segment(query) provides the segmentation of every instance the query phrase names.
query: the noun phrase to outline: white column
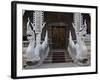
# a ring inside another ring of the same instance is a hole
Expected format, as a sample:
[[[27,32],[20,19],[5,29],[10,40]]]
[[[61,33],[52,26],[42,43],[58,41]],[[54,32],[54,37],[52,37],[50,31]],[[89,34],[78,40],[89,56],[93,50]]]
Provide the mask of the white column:
[[[35,32],[38,33],[42,31],[43,18],[44,16],[43,15],[43,11],[34,11],[33,17],[33,21],[35,29]]]
[[[77,33],[78,32],[79,32],[81,27],[83,24],[83,18],[81,14],[82,13],[74,13],[74,23],[75,27],[74,27]]]
[[[40,44],[41,40],[41,35],[43,23],[43,19],[44,15],[43,17],[43,11],[36,11],[38,10],[34,11],[33,18],[34,29],[36,34],[36,45],[39,44]]]

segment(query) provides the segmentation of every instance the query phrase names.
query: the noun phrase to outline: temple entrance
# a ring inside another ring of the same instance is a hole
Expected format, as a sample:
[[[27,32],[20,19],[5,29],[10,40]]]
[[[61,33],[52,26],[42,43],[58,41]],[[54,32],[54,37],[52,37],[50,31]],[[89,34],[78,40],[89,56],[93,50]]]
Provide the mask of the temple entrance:
[[[72,62],[72,60],[68,52],[67,53],[66,42],[66,26],[64,25],[65,26],[60,25],[60,27],[58,22],[57,25],[52,26],[48,26],[48,33],[49,47],[50,50],[48,55],[46,59],[45,58],[44,63],[61,63]]]
[[[66,42],[65,38],[66,40],[65,35],[65,27],[63,26],[53,26],[48,28],[49,35],[48,35],[50,47],[50,49],[65,49],[66,47],[66,43],[64,42]]]

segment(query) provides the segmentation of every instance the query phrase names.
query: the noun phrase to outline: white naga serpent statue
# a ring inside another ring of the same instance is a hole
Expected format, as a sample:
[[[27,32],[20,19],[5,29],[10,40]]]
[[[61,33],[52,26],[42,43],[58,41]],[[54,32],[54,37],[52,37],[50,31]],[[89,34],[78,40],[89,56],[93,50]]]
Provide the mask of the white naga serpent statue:
[[[84,39],[84,36],[82,35],[86,35],[86,24],[85,22],[82,29],[79,30],[81,31],[77,31],[73,22],[72,24],[75,30],[77,39],[77,43],[75,45],[72,39],[71,33],[70,31],[69,45],[68,49],[71,56],[74,61],[78,63],[78,65],[88,65],[88,55],[87,57],[88,53],[87,48],[83,39]]]
[[[26,64],[29,64],[29,66],[31,61],[32,67],[33,68],[35,68],[41,65],[46,57],[48,56],[49,49],[48,42],[48,34],[47,30],[46,33],[44,41],[43,41],[41,45],[41,35],[42,31],[37,34],[36,33],[37,38],[35,37],[35,33],[32,29],[28,29],[32,27],[29,26],[31,26],[30,21],[30,19],[27,24],[27,34],[31,36],[28,37],[29,43],[27,50],[26,49],[27,62],[30,62]],[[42,26],[42,30],[45,25],[45,22]]]

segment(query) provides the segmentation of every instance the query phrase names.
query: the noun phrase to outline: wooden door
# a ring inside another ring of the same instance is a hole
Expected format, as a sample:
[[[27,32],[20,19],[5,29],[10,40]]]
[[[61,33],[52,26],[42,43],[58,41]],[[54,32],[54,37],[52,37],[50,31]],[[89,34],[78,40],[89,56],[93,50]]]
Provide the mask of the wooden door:
[[[65,27],[57,26],[55,27],[51,27],[47,30],[49,30],[49,39],[50,47],[53,49],[64,49],[66,47],[65,42]]]

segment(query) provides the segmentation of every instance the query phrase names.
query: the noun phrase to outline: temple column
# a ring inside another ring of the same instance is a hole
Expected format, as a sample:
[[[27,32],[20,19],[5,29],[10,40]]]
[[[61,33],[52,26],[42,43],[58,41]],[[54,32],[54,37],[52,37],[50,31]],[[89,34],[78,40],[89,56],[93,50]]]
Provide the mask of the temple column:
[[[33,18],[34,29],[36,34],[36,44],[40,44],[41,40],[41,35],[43,24],[43,20],[44,22],[43,18],[44,16],[43,15],[43,11],[34,11]]]
[[[83,18],[81,14],[82,13],[74,13],[74,23],[75,27],[74,27],[76,32],[79,32],[81,27],[82,27],[83,23]]]

